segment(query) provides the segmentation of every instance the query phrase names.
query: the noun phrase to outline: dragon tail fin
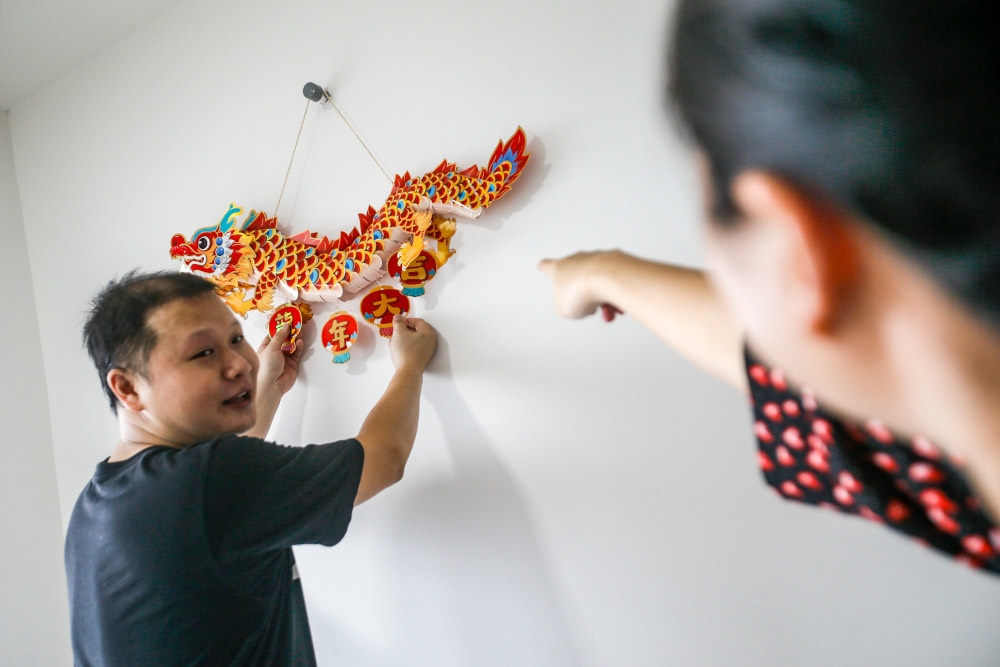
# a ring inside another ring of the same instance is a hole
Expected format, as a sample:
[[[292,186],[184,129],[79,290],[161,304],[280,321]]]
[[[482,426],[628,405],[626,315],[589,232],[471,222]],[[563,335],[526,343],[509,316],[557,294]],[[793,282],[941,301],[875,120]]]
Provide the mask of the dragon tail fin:
[[[489,160],[485,176],[486,180],[497,188],[492,194],[491,200],[499,197],[508,191],[513,183],[519,178],[524,167],[528,161],[530,154],[526,153],[526,137],[523,129],[519,126],[515,132],[506,142],[500,141]]]

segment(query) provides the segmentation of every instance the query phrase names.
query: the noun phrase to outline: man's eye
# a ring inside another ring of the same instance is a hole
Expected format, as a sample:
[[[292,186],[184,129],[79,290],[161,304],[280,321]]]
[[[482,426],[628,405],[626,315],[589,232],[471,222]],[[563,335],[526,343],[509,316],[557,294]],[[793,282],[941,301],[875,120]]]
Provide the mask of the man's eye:
[[[195,354],[192,358],[193,359],[201,358],[209,356],[213,353],[211,349],[205,349]]]
[[[243,342],[244,338],[245,337],[242,334],[238,335],[233,339],[233,343],[235,344]]]

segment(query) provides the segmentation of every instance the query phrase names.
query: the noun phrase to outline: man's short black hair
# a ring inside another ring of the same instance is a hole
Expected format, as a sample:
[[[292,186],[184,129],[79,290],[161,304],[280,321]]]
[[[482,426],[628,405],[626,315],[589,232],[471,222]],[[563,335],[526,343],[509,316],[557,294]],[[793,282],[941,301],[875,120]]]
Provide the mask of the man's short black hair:
[[[165,271],[148,273],[133,270],[119,279],[110,281],[93,300],[83,331],[84,344],[97,369],[101,383],[113,411],[117,411],[117,399],[107,382],[107,374],[114,368],[124,369],[145,375],[149,354],[157,342],[156,333],[148,325],[149,315],[161,306],[178,299],[190,298],[213,292],[215,287],[206,280],[190,274]]]

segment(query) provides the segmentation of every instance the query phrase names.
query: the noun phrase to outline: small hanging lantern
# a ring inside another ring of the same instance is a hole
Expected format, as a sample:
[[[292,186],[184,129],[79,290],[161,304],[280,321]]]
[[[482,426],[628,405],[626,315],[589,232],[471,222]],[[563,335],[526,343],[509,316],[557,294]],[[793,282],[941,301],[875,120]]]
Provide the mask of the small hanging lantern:
[[[333,363],[344,363],[349,360],[350,356],[349,348],[353,345],[358,336],[358,323],[355,317],[344,310],[333,313],[324,325],[321,338],[323,346],[333,354]]]
[[[291,346],[290,352],[294,352],[296,348],[298,336],[301,330],[303,319],[302,312],[294,305],[287,305],[280,308],[273,313],[269,319],[268,326],[269,337],[273,338],[281,328],[287,327],[291,327],[291,331],[289,335],[288,342]]]
[[[397,254],[392,255],[388,263],[388,271],[391,276],[399,280],[402,286],[402,294],[409,296],[422,296],[425,292],[424,285],[437,274],[437,265],[433,256],[428,251],[421,251],[417,257],[404,269]]]
[[[379,286],[370,291],[361,301],[360,310],[365,320],[378,327],[380,335],[387,337],[391,337],[393,333],[392,321],[394,316],[398,314],[406,316],[411,308],[408,297],[393,287]]]

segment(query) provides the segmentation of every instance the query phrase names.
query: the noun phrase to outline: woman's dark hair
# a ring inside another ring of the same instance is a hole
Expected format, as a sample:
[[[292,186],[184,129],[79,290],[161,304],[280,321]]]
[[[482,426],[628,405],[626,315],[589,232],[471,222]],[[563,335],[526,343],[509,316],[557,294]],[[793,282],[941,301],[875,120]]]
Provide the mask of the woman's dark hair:
[[[957,296],[995,322],[1000,322],[1000,35],[995,3],[977,0],[680,0],[671,41],[669,96],[686,130],[709,159],[715,191],[714,217],[724,222],[737,214],[729,193],[733,177],[747,168],[768,170],[842,207],[883,230]]]
[[[177,299],[190,298],[215,291],[213,284],[194,275],[173,272],[141,273],[133,271],[116,280],[109,282],[94,299],[83,332],[84,344],[97,369],[101,383],[114,412],[117,407],[117,400],[107,383],[107,373],[114,368],[127,369],[145,376],[149,354],[157,342],[156,333],[147,325],[150,314],[158,308]]]

